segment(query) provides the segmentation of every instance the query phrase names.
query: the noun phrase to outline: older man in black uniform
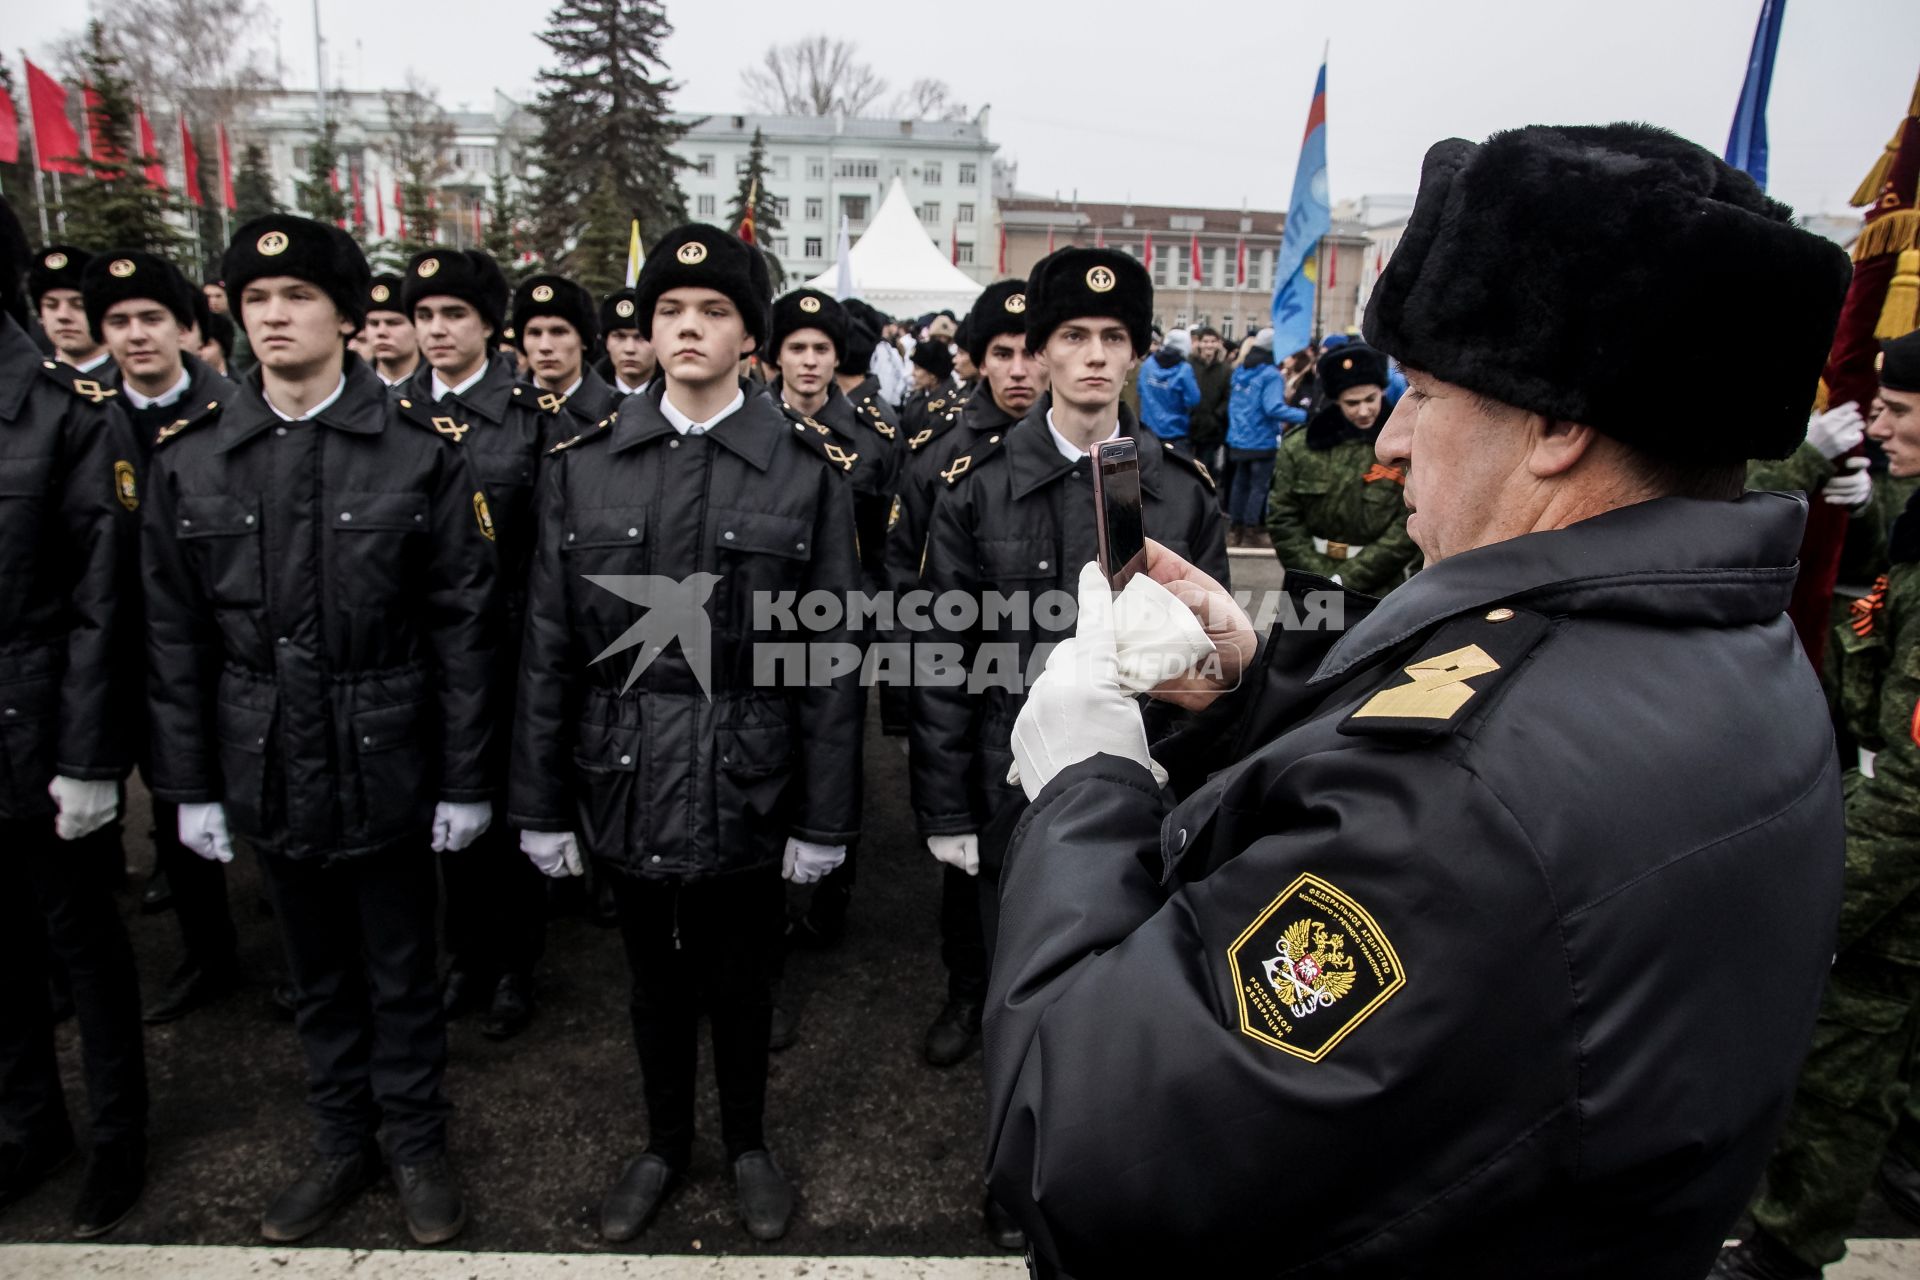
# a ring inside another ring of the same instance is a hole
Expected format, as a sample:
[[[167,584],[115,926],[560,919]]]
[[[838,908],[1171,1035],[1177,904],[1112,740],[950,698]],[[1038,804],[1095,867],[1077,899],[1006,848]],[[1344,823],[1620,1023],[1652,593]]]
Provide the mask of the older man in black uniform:
[[[135,965],[102,860],[78,855],[71,844],[113,822],[137,737],[137,642],[125,604],[135,591],[139,455],[128,425],[112,408],[115,392],[64,363],[45,359],[18,323],[18,284],[28,248],[11,206],[0,200],[0,552],[0,715],[7,765],[0,791],[0,1129],[0,1209],[27,1194],[74,1152],[74,1140],[56,1058],[48,969],[50,954],[65,968],[78,1021],[93,1139],[73,1227],[83,1239],[107,1233],[131,1211],[145,1182],[147,1090]]]
[[[1153,754],[1175,776],[1163,791],[1125,675],[1136,638],[1095,567],[1083,573],[1076,649],[1056,652],[1012,733],[1019,778],[1034,798],[1009,855],[987,1033],[992,1185],[1032,1231],[1042,1274],[1119,1275],[1163,1268],[1226,1275],[1573,1277],[1697,1280],[1753,1187],[1788,1100],[1833,950],[1842,840],[1839,771],[1821,692],[1785,617],[1805,509],[1797,496],[1742,492],[1746,459],[1783,456],[1798,444],[1848,276],[1847,257],[1709,152],[1652,126],[1530,128],[1431,148],[1407,232],[1369,302],[1367,339],[1402,362],[1411,385],[1376,447],[1383,464],[1408,467],[1407,504],[1427,569],[1381,602],[1290,572],[1281,624],[1258,645],[1246,616],[1210,577],[1161,547],[1141,583],[1191,627],[1216,668],[1158,688],[1201,715]],[[1710,419],[1662,414],[1693,367],[1718,369],[1723,397]],[[1696,343],[1682,369],[1635,340],[1651,326],[1689,327]]]
[[[436,249],[415,254],[404,273],[403,304],[419,335],[423,365],[395,390],[405,417],[458,443],[470,456],[491,510],[497,542],[502,617],[493,707],[498,722],[510,723],[533,527],[531,505],[539,458],[547,447],[578,432],[562,414],[565,398],[519,380],[514,356],[492,350],[503,327],[518,335],[520,326],[508,323],[509,291],[498,265],[484,251]],[[493,821],[474,846],[442,859],[448,965],[443,999],[450,1018],[481,1011],[481,1034],[498,1041],[513,1037],[527,1026],[534,1012],[533,970],[545,948],[545,905],[504,821]],[[508,733],[501,731],[492,741],[490,788],[497,804],[504,801]]]
[[[267,215],[235,232],[222,275],[261,368],[218,413],[163,429],[154,456],[143,535],[155,798],[180,805],[180,838],[201,857],[231,859],[233,832],[255,848],[280,927],[294,987],[315,1132],[312,1160],[263,1214],[262,1235],[279,1243],[308,1236],[379,1173],[381,1131],[409,1230],[421,1244],[450,1240],[465,1224],[465,1208],[446,1158],[445,1030],[435,975],[435,851],[464,850],[487,829],[496,610],[493,518],[465,451],[432,424],[417,421],[343,342],[359,325],[369,272],[356,244],[336,227],[288,215]]]

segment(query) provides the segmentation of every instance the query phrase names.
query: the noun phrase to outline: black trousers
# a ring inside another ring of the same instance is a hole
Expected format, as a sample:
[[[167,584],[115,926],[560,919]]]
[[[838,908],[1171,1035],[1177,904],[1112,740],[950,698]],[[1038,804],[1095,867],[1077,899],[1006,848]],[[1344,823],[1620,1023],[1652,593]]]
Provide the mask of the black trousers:
[[[214,973],[231,972],[236,966],[236,934],[229,907],[225,868],[221,863],[199,857],[181,843],[178,836],[178,805],[155,801],[153,806],[156,871],[167,875],[186,965]]]
[[[948,977],[948,996],[952,1001],[984,1002],[988,983],[988,954],[983,935],[980,880],[952,866],[943,865],[940,908],[941,954]]]
[[[59,841],[51,819],[0,822],[0,1126],[13,1141],[55,1140],[71,1130],[57,1065],[49,987],[49,959],[63,967],[68,978],[80,1034],[94,1144],[144,1140],[148,1103],[139,989],[132,950],[112,896],[107,863],[78,843]]]
[[[373,1138],[384,1123],[386,1151],[395,1160],[410,1164],[444,1153],[448,1105],[442,1088],[448,1047],[437,974],[435,926],[437,888],[434,861],[424,832],[417,849],[333,860],[296,860],[263,852],[258,859],[277,919],[297,1000],[296,1022],[308,1067],[308,1102],[315,1124],[315,1149],[325,1155],[347,1154]]]
[[[698,1017],[703,1008],[709,1017],[723,1137],[729,1160],[766,1145],[764,1119],[772,1004],[771,981],[784,915],[784,889],[778,865],[695,882],[654,881],[615,871],[610,876],[633,980],[630,1011],[649,1120],[649,1149],[680,1170],[690,1162],[694,1135]]]
[[[488,983],[506,975],[530,975],[545,951],[547,879],[518,847],[518,835],[507,822],[503,807],[497,806],[488,830],[467,849],[439,855],[446,898],[445,926],[450,965]]]

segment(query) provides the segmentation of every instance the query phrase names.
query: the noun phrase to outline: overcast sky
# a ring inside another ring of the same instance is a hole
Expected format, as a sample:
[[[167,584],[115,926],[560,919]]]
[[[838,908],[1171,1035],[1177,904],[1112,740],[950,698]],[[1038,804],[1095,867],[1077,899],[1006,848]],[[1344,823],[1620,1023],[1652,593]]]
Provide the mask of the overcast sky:
[[[945,79],[969,107],[992,104],[990,136],[1017,165],[1023,191],[1145,203],[1285,207],[1316,64],[1330,41],[1328,151],[1333,198],[1414,190],[1424,148],[1443,136],[1478,138],[1509,125],[1639,119],[1666,126],[1721,152],[1737,98],[1761,0],[1393,0],[1171,4],[1134,0],[1062,4],[1015,0],[794,3],[789,0],[668,0],[675,31],[665,48],[680,108],[704,114],[742,110],[740,71],[769,44],[824,30],[851,40],[898,87],[922,75]],[[1769,107],[1772,193],[1803,212],[1839,212],[1903,114],[1920,68],[1920,3],[1915,0],[1790,0]],[[485,105],[493,89],[529,96],[547,52],[535,37],[549,8],[542,0],[397,3],[393,0],[319,0],[331,65],[350,89],[398,87],[411,67],[441,90],[443,103]],[[279,29],[257,33],[270,57],[276,43],[290,86],[313,83],[311,0],[266,0]],[[78,6],[5,0],[11,38],[37,57],[73,22]]]

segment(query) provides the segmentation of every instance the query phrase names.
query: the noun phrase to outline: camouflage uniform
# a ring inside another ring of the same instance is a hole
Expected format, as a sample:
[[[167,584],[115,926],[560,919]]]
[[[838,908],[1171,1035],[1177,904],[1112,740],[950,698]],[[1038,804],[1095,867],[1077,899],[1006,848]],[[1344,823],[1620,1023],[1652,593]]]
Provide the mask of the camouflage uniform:
[[[1837,467],[1811,443],[1804,442],[1785,459],[1751,461],[1748,465],[1747,488],[1751,490],[1785,492],[1798,490],[1806,492],[1812,500],[1822,487],[1837,474]]]
[[[1403,472],[1377,463],[1374,442],[1390,411],[1385,404],[1374,428],[1360,433],[1347,424],[1337,404],[1325,404],[1306,426],[1287,435],[1278,452],[1267,511],[1267,524],[1277,556],[1287,568],[1339,579],[1347,589],[1382,596],[1404,581],[1420,564],[1420,552],[1407,534]]]
[[[1823,1265],[1844,1255],[1846,1232],[1892,1136],[1908,1089],[1902,1077],[1916,1034],[1920,1004],[1920,507],[1910,503],[1894,528],[1887,576],[1871,595],[1855,604],[1846,637],[1849,656],[1842,703],[1860,743],[1877,752],[1871,777],[1851,772],[1847,785],[1846,883],[1833,970],[1785,1133],[1768,1167],[1768,1194],[1754,1207],[1755,1222],[1810,1265]]]

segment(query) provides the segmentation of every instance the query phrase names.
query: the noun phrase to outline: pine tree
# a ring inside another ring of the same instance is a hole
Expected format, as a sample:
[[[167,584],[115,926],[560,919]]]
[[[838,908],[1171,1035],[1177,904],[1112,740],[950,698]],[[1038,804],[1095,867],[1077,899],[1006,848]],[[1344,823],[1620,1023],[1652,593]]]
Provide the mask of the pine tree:
[[[449,154],[456,134],[452,122],[437,101],[431,87],[410,72],[404,90],[386,95],[388,139],[382,148],[399,191],[397,202],[404,234],[397,234],[397,252],[402,261],[436,244],[440,227],[441,186],[454,171]]]
[[[310,146],[307,177],[295,183],[301,212],[318,221],[343,225],[349,217],[349,201],[345,188],[335,189],[340,161],[337,118],[330,110],[318,135]]]
[[[65,183],[62,190],[66,240],[96,250],[137,249],[155,253],[182,263],[192,252],[191,244],[166,218],[178,208],[165,192],[147,183],[143,170],[160,159],[137,148],[135,121],[136,110],[129,83],[120,72],[120,59],[110,50],[99,22],[91,23],[83,57],[87,80],[96,95],[86,113],[93,154],[81,160],[87,172]]]
[[[748,199],[752,196],[754,207],[754,240],[765,258],[773,288],[778,292],[785,282],[784,270],[770,246],[770,234],[781,229],[776,198],[769,192],[767,180],[770,174],[762,131],[756,127],[751,140],[745,167],[741,173],[738,187],[729,205],[730,229],[738,233],[745,221]]]
[[[507,170],[497,167],[492,176],[487,205],[490,218],[482,246],[500,266],[510,285],[515,287],[532,271],[520,261],[523,211]]]
[[[233,224],[236,228],[256,218],[284,211],[276,195],[273,181],[263,148],[258,143],[248,143],[243,150],[241,163],[234,177],[235,205]]]
[[[684,164],[670,150],[687,129],[669,118],[668,96],[678,87],[665,77],[660,45],[672,30],[660,0],[560,0],[541,36],[558,63],[540,72],[541,94],[532,110],[540,126],[532,144],[531,164],[540,175],[534,202],[533,245],[550,266],[602,293],[622,283],[630,219],[639,218],[644,242],[651,243],[687,216],[674,173]]]

